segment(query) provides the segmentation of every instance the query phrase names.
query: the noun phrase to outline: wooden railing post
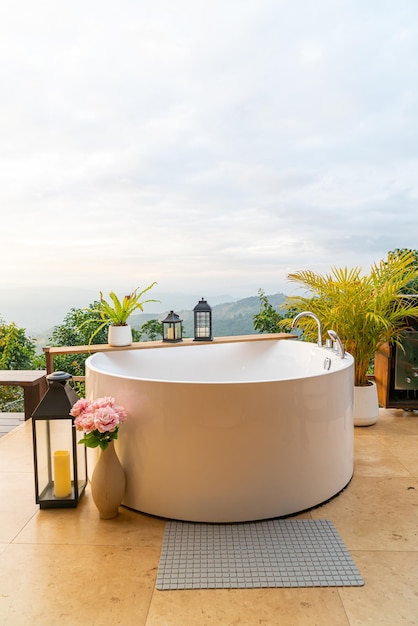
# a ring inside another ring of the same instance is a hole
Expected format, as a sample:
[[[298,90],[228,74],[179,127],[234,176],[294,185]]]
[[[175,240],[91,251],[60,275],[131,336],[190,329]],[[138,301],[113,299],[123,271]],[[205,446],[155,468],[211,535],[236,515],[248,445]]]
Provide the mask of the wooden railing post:
[[[44,353],[45,351],[46,361],[46,369],[47,375],[52,373],[54,370],[54,357],[53,355],[50,351],[50,347],[48,346],[43,348]]]

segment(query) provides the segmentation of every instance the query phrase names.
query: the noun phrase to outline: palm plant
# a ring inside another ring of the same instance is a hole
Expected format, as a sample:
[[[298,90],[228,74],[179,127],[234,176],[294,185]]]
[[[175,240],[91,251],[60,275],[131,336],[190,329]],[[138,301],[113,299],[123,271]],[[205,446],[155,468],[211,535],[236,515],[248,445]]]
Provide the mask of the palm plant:
[[[354,358],[354,377],[356,386],[366,386],[368,382],[367,372],[372,359],[381,346],[386,343],[396,343],[400,345],[400,333],[407,327],[406,318],[418,318],[417,298],[400,297],[406,285],[418,280],[418,272],[413,251],[407,250],[390,252],[387,259],[373,265],[368,275],[363,275],[360,268],[332,268],[331,274],[321,275],[308,270],[294,273],[288,276],[289,280],[306,288],[309,296],[290,296],[284,304],[285,309],[294,313],[308,310],[316,314],[321,321],[324,329],[333,329],[338,333],[347,350]],[[307,317],[301,319],[299,323],[307,340],[314,341],[317,335],[317,326],[313,320]],[[281,322],[281,327],[289,327],[291,319],[287,318]]]

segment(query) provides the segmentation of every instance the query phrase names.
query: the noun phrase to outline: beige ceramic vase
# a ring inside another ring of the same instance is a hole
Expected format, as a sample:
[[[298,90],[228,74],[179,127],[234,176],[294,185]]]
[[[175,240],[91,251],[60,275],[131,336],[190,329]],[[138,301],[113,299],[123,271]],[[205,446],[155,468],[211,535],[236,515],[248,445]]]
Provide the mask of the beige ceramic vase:
[[[119,512],[119,507],[126,491],[126,478],[125,473],[114,448],[114,441],[111,441],[106,449],[101,451],[92,475],[91,482],[92,497],[99,512],[101,519],[110,519],[116,517]]]

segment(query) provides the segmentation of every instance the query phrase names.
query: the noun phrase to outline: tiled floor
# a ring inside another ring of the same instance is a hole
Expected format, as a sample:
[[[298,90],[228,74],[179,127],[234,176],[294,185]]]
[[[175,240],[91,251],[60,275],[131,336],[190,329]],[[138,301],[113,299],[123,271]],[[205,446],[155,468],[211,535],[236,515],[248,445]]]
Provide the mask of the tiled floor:
[[[375,426],[355,429],[355,471],[353,479],[344,492],[325,505],[300,516],[315,519],[327,518],[333,522],[365,581],[364,587],[193,590],[175,591],[157,591],[155,585],[165,521],[121,508],[119,516],[112,520],[100,521],[88,489],[77,509],[40,511],[34,500],[31,431],[30,422],[19,426],[0,439],[0,626],[84,625],[169,626],[277,626],[365,626],[418,625],[418,414],[392,410],[382,410],[379,422]]]

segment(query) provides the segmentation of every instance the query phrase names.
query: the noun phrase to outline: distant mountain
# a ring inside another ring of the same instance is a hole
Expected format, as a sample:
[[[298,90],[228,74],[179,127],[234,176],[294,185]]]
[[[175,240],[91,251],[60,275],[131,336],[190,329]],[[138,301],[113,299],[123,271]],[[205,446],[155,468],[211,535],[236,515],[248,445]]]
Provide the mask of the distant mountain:
[[[81,309],[86,308],[95,301],[99,299],[99,290],[77,288],[73,287],[53,286],[54,287],[12,288],[3,288],[0,293],[0,319],[8,324],[15,322],[18,326],[26,329],[29,336],[46,335],[49,329],[62,324],[65,317],[72,308]],[[161,292],[156,288],[146,294],[147,298],[158,300],[159,302],[145,304],[145,311],[151,311],[151,315],[154,319],[170,309],[179,310],[192,309],[202,296],[202,294],[189,294]],[[212,305],[235,300],[230,295],[219,295],[212,298]],[[114,287],[115,292],[119,295],[123,295],[127,290]]]
[[[230,297],[230,301],[216,304],[208,297],[208,303],[212,308],[212,315],[213,335],[219,337],[256,334],[253,324],[253,317],[260,311],[260,301],[257,295],[235,301]],[[193,308],[201,298],[192,298],[192,308],[174,309],[183,321],[184,337],[194,337],[194,317]],[[161,309],[161,311],[141,314],[131,316],[130,323],[133,328],[139,330],[144,323],[153,319],[163,320],[170,311]],[[28,333],[35,341],[37,353],[42,353],[42,347],[47,346],[54,327],[52,326],[38,333]],[[281,292],[267,296],[270,303],[277,308],[283,303],[287,296]],[[60,325],[65,316],[63,318],[54,325]],[[71,308],[84,308],[75,306],[68,308],[68,313]],[[219,302],[220,296],[214,299]]]
[[[256,334],[253,324],[253,319],[260,309],[260,301],[258,296],[252,296],[240,300],[218,304],[213,306],[208,298],[208,303],[212,308],[212,317],[213,335],[217,337]],[[183,321],[184,333],[186,337],[192,337],[194,333],[194,316],[193,309],[186,309],[184,310],[175,311]],[[168,312],[167,311],[159,315],[144,313],[132,316],[130,322],[133,328],[140,329],[143,324],[151,319],[164,319]],[[284,302],[287,296],[282,293],[272,294],[267,296],[270,303],[277,308]]]

